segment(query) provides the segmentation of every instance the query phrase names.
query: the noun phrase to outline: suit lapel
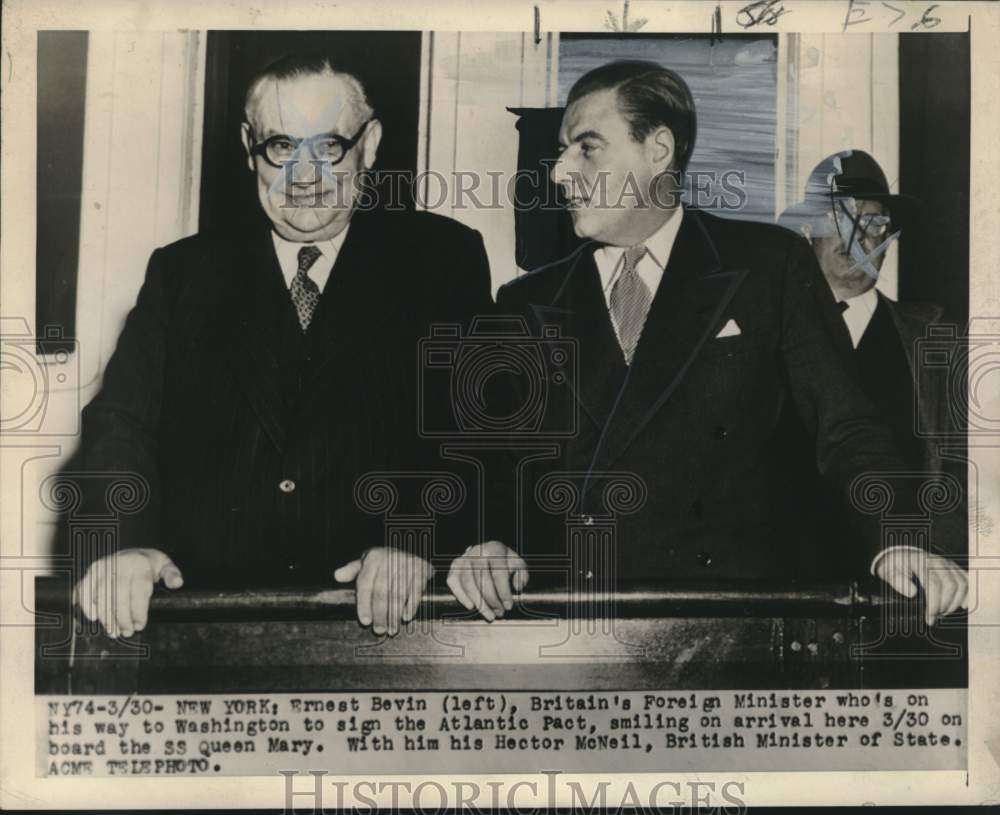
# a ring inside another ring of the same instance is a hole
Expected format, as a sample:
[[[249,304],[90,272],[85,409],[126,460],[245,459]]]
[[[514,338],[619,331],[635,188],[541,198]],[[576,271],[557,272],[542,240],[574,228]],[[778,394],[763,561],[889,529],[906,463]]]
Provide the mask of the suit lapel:
[[[604,426],[627,370],[609,315],[593,253],[598,244],[589,243],[579,249],[569,261],[569,270],[551,301],[546,304],[532,304],[531,308],[539,329],[542,325],[559,326],[562,335],[577,342],[577,370],[567,378],[569,387],[587,418],[599,428]]]
[[[309,380],[302,382],[301,407],[305,406],[323,390],[315,386],[316,381],[331,378],[331,366],[350,366],[362,361],[373,344],[383,342],[382,329],[387,320],[399,317],[398,301],[401,297],[398,265],[406,262],[392,255],[398,247],[393,235],[384,232],[392,226],[389,222],[380,225],[372,215],[357,214],[353,219],[348,233],[334,264],[306,337],[308,352],[311,358]],[[399,326],[393,328],[393,335],[399,334]]]
[[[249,240],[244,235],[228,244],[242,246],[231,266],[233,273],[229,289],[233,297],[233,306],[223,305],[230,315],[228,335],[230,339],[228,351],[237,379],[270,438],[279,450],[284,450],[287,406],[283,390],[286,371],[282,368],[287,342],[283,336],[282,326],[289,318],[294,319],[290,297],[282,276],[269,231],[263,227],[251,231]],[[217,262],[224,265],[225,259],[220,257]]]
[[[610,469],[677,388],[701,347],[718,329],[724,311],[749,270],[722,268],[718,253],[697,212],[688,210],[685,214],[661,282],[655,295],[635,354],[616,404],[592,459],[591,470],[598,471]]]

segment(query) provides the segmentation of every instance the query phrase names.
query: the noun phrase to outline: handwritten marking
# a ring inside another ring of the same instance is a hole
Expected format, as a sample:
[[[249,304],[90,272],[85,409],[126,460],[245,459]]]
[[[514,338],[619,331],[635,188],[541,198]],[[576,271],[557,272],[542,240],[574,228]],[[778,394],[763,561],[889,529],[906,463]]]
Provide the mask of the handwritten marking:
[[[889,23],[890,27],[900,20],[906,15],[906,11],[902,9],[899,9],[891,5],[883,0],[882,5],[887,8],[891,9],[893,11],[898,13],[898,16]]]
[[[849,0],[847,13],[844,20],[843,28],[844,32],[849,26],[862,24],[871,20],[871,17],[865,15],[865,9],[868,4],[868,0]],[[852,21],[852,16],[856,11],[860,18]]]
[[[713,13],[711,31],[711,38],[710,43],[714,44],[717,38],[720,43],[722,40],[722,25],[721,6],[717,4]]]
[[[782,6],[782,0],[756,0],[743,8],[737,13],[736,20],[740,26],[746,29],[762,23],[773,26],[777,21],[779,17],[789,12]]]
[[[925,10],[920,20],[915,23],[911,26],[911,30],[916,30],[919,28],[931,29],[940,24],[941,19],[934,16],[929,16],[934,9],[938,8],[938,4],[933,4]]]

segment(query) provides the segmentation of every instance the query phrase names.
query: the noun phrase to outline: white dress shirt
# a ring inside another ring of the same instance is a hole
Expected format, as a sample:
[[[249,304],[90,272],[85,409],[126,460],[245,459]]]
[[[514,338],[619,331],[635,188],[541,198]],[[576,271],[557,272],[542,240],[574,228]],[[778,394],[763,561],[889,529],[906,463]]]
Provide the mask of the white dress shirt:
[[[308,276],[318,287],[322,293],[329,278],[335,261],[342,247],[348,231],[349,225],[334,237],[327,240],[307,243],[288,241],[272,230],[271,234],[275,249],[286,285],[289,289],[298,270],[298,254],[301,248],[310,245],[315,246],[322,253],[308,270]]]
[[[644,242],[647,252],[637,264],[636,271],[649,288],[651,296],[655,295],[666,267],[683,218],[683,207],[678,207],[673,215],[652,235]],[[594,251],[594,259],[598,269],[606,303],[610,312],[610,296],[614,285],[624,268],[624,254],[626,247],[608,245]],[[615,325],[616,335],[619,328]]]
[[[874,287],[860,295],[843,301],[848,306],[842,315],[851,336],[853,347],[857,348],[866,329],[870,322],[878,304],[878,296]]]

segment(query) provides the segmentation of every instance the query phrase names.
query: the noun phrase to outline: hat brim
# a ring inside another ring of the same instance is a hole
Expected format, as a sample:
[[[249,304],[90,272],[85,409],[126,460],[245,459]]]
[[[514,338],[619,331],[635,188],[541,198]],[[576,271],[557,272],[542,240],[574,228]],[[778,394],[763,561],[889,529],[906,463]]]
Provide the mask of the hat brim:
[[[873,193],[859,192],[855,194],[843,193],[834,197],[853,198],[857,200],[869,200],[883,202],[889,211],[894,226],[898,228],[912,227],[922,208],[921,200],[905,194]],[[784,210],[777,220],[779,224],[798,232],[803,224],[811,224],[817,216],[818,208],[815,201],[802,200]]]

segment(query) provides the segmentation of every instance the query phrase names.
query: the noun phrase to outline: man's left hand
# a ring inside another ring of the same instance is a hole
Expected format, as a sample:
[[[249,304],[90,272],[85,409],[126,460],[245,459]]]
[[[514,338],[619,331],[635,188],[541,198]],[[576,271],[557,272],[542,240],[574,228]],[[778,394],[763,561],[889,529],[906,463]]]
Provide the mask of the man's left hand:
[[[907,598],[915,598],[919,586],[924,589],[927,625],[932,625],[942,617],[959,609],[968,609],[968,579],[966,571],[946,558],[915,549],[900,548],[887,551],[880,559],[875,568],[875,574]]]
[[[406,623],[413,619],[419,606],[425,586],[433,574],[433,566],[423,558],[389,547],[376,547],[366,551],[359,559],[349,562],[335,571],[334,577],[340,583],[355,582],[358,621],[364,626],[371,625],[375,634],[395,636],[399,632],[400,621]]]

